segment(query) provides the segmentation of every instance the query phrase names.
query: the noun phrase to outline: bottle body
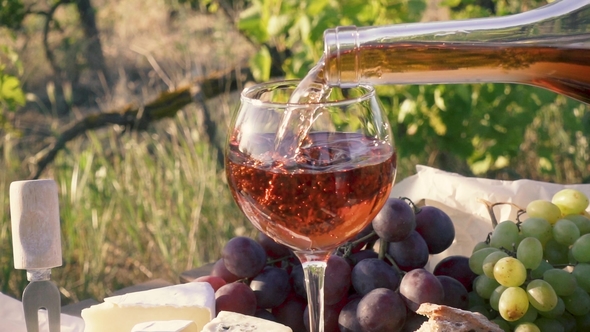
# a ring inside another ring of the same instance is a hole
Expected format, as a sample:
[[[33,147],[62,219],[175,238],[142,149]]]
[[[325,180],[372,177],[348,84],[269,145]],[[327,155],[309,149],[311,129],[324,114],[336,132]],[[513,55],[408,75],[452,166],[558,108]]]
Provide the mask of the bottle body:
[[[379,27],[339,27],[325,31],[324,78],[329,85],[348,86],[362,83],[378,85],[389,84],[474,83],[488,82],[499,83],[519,83],[539,86],[590,103],[590,0],[562,0],[532,11],[510,16],[459,21],[404,24]]]

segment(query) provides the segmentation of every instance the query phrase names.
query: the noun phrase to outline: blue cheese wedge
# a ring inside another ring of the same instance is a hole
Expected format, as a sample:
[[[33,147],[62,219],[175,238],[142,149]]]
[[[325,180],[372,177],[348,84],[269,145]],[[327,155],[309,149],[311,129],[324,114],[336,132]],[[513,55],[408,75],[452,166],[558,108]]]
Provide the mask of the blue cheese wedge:
[[[153,321],[141,323],[136,324],[132,329],[131,332],[200,332],[194,322],[190,320],[170,320],[168,321]]]
[[[129,332],[139,323],[154,321],[187,320],[194,322],[198,332],[215,317],[215,297],[213,289],[210,284],[202,282],[191,282],[189,283],[176,285],[105,298],[104,302],[83,310],[81,314],[85,324],[85,332]]]
[[[252,316],[226,311],[222,311],[212,321],[205,325],[201,332],[281,332],[292,332],[292,329],[284,325],[268,320]]]

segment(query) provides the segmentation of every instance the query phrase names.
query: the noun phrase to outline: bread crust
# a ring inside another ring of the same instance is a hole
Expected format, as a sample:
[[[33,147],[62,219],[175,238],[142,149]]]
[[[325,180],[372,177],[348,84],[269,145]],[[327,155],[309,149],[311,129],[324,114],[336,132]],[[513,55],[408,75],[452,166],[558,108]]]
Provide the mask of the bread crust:
[[[416,312],[429,318],[429,320],[421,325],[421,327],[415,332],[505,332],[498,325],[492,322],[480,313],[472,312],[455,308],[448,306],[429,303],[422,303]]]

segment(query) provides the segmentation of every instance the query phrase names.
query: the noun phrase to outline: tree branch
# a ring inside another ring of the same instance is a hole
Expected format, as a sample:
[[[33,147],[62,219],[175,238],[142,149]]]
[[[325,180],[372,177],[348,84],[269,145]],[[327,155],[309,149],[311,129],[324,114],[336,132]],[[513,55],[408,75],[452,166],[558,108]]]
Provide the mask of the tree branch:
[[[88,115],[83,119],[69,125],[56,139],[44,149],[32,157],[31,163],[32,173],[31,179],[38,179],[46,168],[55,158],[68,142],[90,130],[94,130],[111,125],[122,125],[131,130],[144,130],[153,122],[166,118],[174,117],[179,110],[195,101],[201,101],[213,98],[223,93],[240,89],[246,81],[252,79],[251,73],[247,67],[240,67],[231,70],[216,72],[202,79],[196,80],[193,84],[178,88],[175,90],[161,93],[155,100],[142,107],[127,105],[123,110]],[[206,133],[210,142],[215,145],[216,128],[208,113],[204,119],[208,119],[206,126]],[[222,151],[222,147],[218,146],[218,162],[223,162],[223,158],[219,155]],[[204,112],[209,112],[207,108],[203,108]]]

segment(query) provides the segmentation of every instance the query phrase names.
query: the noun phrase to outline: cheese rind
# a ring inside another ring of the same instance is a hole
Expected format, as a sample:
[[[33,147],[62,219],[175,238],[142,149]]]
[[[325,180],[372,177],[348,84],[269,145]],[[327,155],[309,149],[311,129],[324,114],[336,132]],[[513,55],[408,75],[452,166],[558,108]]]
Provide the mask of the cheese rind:
[[[83,310],[81,315],[85,323],[85,332],[129,332],[138,323],[153,321],[184,320],[192,320],[197,326],[197,331],[201,330],[203,326],[213,319],[215,314],[215,297],[213,289],[210,284],[202,282],[192,282],[184,284],[176,285],[105,298],[104,302]]]
[[[131,332],[200,332],[194,322],[190,320],[171,320],[167,321],[154,321],[139,323],[132,328]]]
[[[217,317],[207,324],[204,327],[201,332],[259,332],[292,332],[292,329],[287,326],[268,320],[252,316],[226,311],[222,311],[218,313]]]

